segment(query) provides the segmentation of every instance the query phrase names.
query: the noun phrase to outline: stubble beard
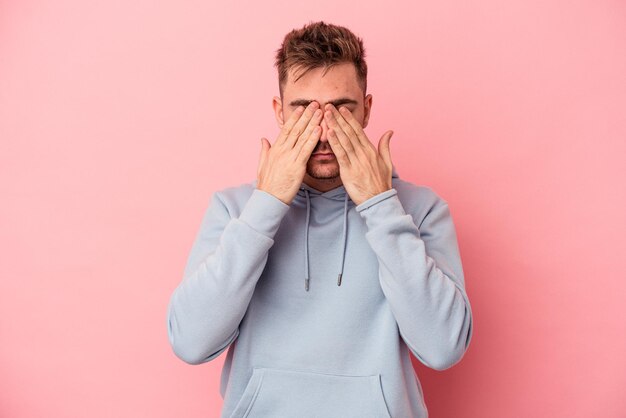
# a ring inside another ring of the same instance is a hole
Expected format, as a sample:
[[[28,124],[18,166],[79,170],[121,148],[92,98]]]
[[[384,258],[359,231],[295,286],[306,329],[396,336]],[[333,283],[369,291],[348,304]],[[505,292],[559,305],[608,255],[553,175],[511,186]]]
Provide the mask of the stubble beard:
[[[322,162],[309,160],[307,163],[306,171],[309,176],[317,180],[328,181],[333,181],[340,177],[339,168],[336,159],[328,162]]]

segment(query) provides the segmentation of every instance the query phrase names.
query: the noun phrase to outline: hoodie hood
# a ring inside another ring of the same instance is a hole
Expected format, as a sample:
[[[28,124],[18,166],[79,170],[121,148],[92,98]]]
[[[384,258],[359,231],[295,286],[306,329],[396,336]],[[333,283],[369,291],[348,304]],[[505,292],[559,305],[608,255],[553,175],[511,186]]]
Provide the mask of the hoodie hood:
[[[322,192],[308,185],[303,182],[294,198],[294,201],[303,201],[306,206],[306,216],[304,238],[304,243],[305,247],[304,252],[305,256],[304,263],[304,285],[305,291],[309,291],[310,276],[309,275],[309,260],[308,235],[311,207],[314,203],[316,199],[327,199],[338,202],[343,202],[343,218],[342,243],[342,249],[339,255],[340,261],[340,267],[337,276],[337,285],[341,286],[345,259],[347,237],[348,201],[351,200],[343,185],[340,186],[326,192]],[[392,163],[392,180],[399,177],[395,167]],[[255,180],[253,183],[256,188],[257,181]]]

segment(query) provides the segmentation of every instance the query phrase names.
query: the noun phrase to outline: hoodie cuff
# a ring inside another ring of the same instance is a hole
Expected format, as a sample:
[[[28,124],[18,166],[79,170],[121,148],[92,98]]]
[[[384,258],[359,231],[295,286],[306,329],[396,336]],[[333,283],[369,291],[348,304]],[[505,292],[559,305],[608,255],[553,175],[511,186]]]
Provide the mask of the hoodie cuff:
[[[283,218],[288,211],[290,207],[279,199],[267,192],[255,188],[240,215],[239,220],[245,223],[255,230],[271,238],[273,238],[277,231]]]
[[[366,222],[368,229],[372,229],[382,224],[388,223],[391,218],[407,215],[397,195],[397,190],[393,188],[368,199],[356,207],[356,210]]]

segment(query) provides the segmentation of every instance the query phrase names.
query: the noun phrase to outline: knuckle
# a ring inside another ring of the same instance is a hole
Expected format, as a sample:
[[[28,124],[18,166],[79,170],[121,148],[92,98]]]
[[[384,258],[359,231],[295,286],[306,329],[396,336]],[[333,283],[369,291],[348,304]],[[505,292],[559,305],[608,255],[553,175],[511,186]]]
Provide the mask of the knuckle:
[[[291,131],[291,135],[298,137],[303,133],[303,130],[302,126],[295,126]]]
[[[306,127],[307,126],[297,125],[292,128],[292,129],[289,133],[290,138],[295,136],[296,138],[303,133]]]

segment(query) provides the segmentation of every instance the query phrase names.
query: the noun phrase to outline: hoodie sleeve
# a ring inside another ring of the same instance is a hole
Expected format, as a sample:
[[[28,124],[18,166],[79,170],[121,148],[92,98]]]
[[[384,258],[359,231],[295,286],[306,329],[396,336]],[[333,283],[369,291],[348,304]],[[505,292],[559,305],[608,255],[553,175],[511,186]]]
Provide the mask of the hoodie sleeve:
[[[181,282],[173,292],[167,309],[167,321],[169,341],[176,355],[188,364],[200,364],[214,359],[232,343],[239,334],[239,325],[246,311],[258,280],[264,269],[273,240],[282,219],[289,209],[288,205],[266,192],[255,188],[238,217],[231,216],[219,193],[214,194],[202,220],[200,229],[193,244]]]
[[[432,206],[418,227],[410,214],[406,214],[394,188],[361,202],[356,209],[365,220],[367,227],[366,239],[377,256],[379,263],[379,275],[381,286],[396,320],[402,337],[413,354],[425,365],[436,370],[444,370],[456,364],[463,356],[471,340],[473,324],[471,308],[464,286],[464,278],[455,229],[447,202],[437,197]]]

